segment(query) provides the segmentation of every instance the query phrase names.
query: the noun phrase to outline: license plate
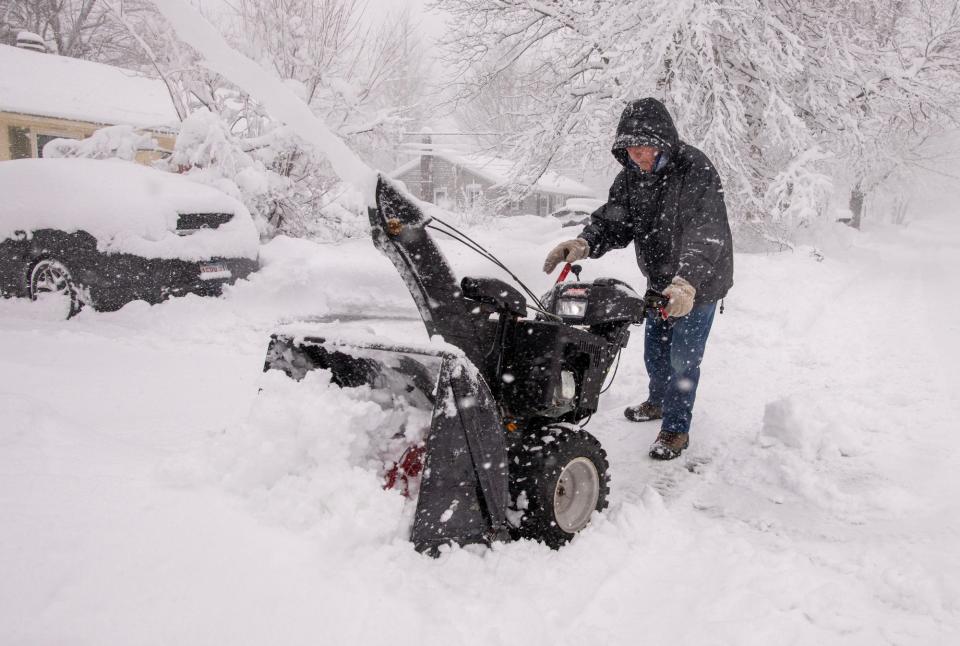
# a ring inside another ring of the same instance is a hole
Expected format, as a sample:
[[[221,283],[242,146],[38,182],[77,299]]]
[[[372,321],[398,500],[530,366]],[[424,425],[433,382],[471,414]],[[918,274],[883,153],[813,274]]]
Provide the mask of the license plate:
[[[199,267],[200,272],[199,277],[202,280],[208,280],[229,279],[232,275],[225,265],[217,263],[210,263],[208,264],[200,264]]]

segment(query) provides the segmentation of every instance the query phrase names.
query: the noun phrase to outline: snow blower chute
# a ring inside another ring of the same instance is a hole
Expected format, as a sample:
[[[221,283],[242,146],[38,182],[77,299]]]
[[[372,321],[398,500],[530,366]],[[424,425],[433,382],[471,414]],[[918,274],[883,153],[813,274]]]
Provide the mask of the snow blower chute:
[[[393,262],[414,299],[430,337],[440,336],[447,344],[415,346],[373,342],[358,343],[309,335],[273,334],[264,369],[280,369],[298,381],[309,369],[329,369],[332,382],[343,388],[363,386],[384,390],[404,406],[430,407],[429,428],[418,434],[405,427],[395,434],[403,446],[384,475],[384,484],[416,497],[416,509],[410,539],[418,550],[434,553],[441,544],[483,543],[527,536],[557,548],[588,524],[592,513],[606,508],[609,489],[605,450],[581,425],[596,411],[606,377],[629,337],[629,325],[642,322],[650,304],[624,282],[605,277],[588,282],[560,282],[539,299],[491,254],[456,228],[434,217],[425,217],[419,208],[381,177],[377,183],[376,208],[368,209],[374,245]],[[466,277],[458,282],[430,231],[446,234],[481,254],[512,275],[525,294],[500,279]]]

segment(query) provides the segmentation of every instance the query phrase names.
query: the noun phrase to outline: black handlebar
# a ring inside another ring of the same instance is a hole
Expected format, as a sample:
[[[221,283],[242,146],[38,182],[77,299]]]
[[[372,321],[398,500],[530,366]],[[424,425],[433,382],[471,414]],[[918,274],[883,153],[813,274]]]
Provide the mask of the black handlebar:
[[[659,292],[653,289],[647,289],[644,295],[644,310],[645,314],[651,314],[658,315],[665,319],[667,318],[665,308],[669,299]]]

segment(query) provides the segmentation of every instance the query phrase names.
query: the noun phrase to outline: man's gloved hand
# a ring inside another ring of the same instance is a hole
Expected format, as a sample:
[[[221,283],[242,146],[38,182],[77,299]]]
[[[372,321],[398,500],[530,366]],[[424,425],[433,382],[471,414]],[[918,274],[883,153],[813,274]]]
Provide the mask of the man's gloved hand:
[[[667,288],[663,290],[662,294],[670,299],[665,308],[666,314],[670,317],[680,318],[689,314],[693,307],[696,290],[690,283],[681,277],[677,276],[672,279],[671,283]]]
[[[543,271],[548,274],[552,272],[561,262],[574,262],[588,257],[590,252],[589,244],[584,240],[580,238],[577,238],[561,243],[551,250],[547,256],[543,266]]]

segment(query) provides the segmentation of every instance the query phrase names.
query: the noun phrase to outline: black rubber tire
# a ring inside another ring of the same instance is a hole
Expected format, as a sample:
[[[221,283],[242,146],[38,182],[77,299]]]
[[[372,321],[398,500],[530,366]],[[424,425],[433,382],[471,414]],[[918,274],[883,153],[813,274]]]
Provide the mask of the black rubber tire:
[[[558,480],[565,467],[578,458],[585,458],[592,462],[598,477],[598,496],[595,507],[595,511],[601,511],[608,506],[609,485],[608,464],[606,453],[597,439],[584,430],[573,430],[566,427],[549,427],[523,440],[510,457],[511,495],[520,524],[514,531],[515,537],[533,539],[544,543],[553,549],[557,549],[572,539],[575,534],[564,530],[557,522],[554,506]]]
[[[63,261],[52,257],[46,257],[37,260],[31,265],[27,274],[27,281],[28,293],[31,300],[36,300],[39,292],[42,290],[37,282],[45,267],[50,267],[53,271],[61,272],[65,283],[65,291],[71,300],[65,318],[71,318],[80,312],[85,303],[81,295],[82,287],[75,281],[69,268]]]

